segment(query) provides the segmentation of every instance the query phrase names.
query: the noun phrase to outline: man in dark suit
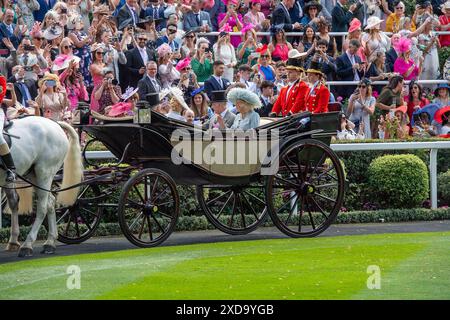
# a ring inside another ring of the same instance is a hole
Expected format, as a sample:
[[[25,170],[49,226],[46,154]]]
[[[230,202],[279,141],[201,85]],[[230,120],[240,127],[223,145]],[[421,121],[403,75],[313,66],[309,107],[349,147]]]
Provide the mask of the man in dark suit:
[[[150,5],[144,10],[141,11],[141,17],[145,19],[146,18],[150,17],[155,21],[160,21],[160,22],[156,24],[156,27],[157,31],[162,31],[160,30],[166,27],[166,20],[164,14],[164,12],[167,8],[162,0],[149,0]]]
[[[139,21],[139,14],[140,14],[137,10],[138,6],[137,4],[137,0],[126,0],[126,2],[119,11],[117,17],[117,25],[119,29],[120,30],[124,29],[126,26],[130,24],[136,27],[136,25]]]
[[[332,32],[347,32],[349,25],[350,21],[354,18],[354,12],[357,8],[357,4],[352,4],[347,11],[344,7],[349,0],[337,0],[337,4],[333,9],[331,13],[332,17]],[[342,50],[342,37],[336,37],[337,50],[340,51]]]
[[[7,48],[5,44],[1,40],[4,38],[8,38],[16,49],[18,48],[20,42],[24,32],[25,32],[25,29],[18,29],[17,25],[13,23],[14,17],[14,13],[11,9],[7,9],[3,16],[2,22],[0,25],[0,48],[5,49]]]
[[[204,83],[205,91],[210,99],[211,99],[212,95],[212,91],[220,91],[225,90],[230,86],[230,82],[226,79],[222,77],[225,70],[225,66],[223,62],[218,60],[213,63],[213,75],[207,79]]]
[[[157,64],[153,61],[149,61],[146,66],[146,74],[138,83],[138,93],[141,100],[145,100],[148,94],[160,92],[162,88],[161,83],[157,78]]]
[[[257,110],[256,110],[258,114],[262,117],[268,117],[268,116],[272,109],[273,105],[275,101],[274,96],[274,86],[273,82],[265,80],[261,83],[260,90],[261,88],[261,94],[260,98],[262,106]]]
[[[212,24],[212,31],[218,31],[219,27],[218,26],[218,15],[221,13],[225,13],[226,11],[226,7],[223,1],[216,1],[215,0],[214,5],[211,9],[207,10],[204,11],[207,12],[208,12],[210,16],[210,20]]]
[[[295,0],[294,5],[289,10],[289,12],[292,23],[299,22],[299,24],[304,14],[303,9],[305,2],[309,2],[307,1],[299,0]]]
[[[337,73],[339,80],[346,81],[359,81],[363,78],[364,65],[361,61],[360,57],[356,54],[360,46],[360,42],[356,39],[352,39],[349,44],[348,50],[338,57],[336,61]],[[353,93],[357,86],[340,86],[337,91],[342,97],[349,97]]]
[[[398,34],[393,34],[391,38],[391,47],[386,53],[386,68],[387,72],[393,72],[394,70],[394,64],[398,56],[398,55],[394,47],[396,46],[394,44],[400,39],[400,35]]]
[[[138,82],[145,74],[146,66],[149,61],[156,61],[155,52],[147,48],[146,44],[148,39],[146,34],[142,33],[137,35],[137,42],[138,46],[126,52],[127,62],[125,68],[125,72],[121,73],[121,77],[120,81],[122,89],[128,87],[126,86],[131,86],[135,88]]]
[[[274,26],[283,28],[286,32],[290,32],[295,29],[300,29],[301,27],[300,22],[293,22],[290,15],[289,10],[294,6],[295,0],[284,0],[276,6],[272,14],[271,25]]]
[[[16,65],[12,70],[12,76],[7,81],[14,84],[14,90],[16,95],[17,101],[25,107],[32,107],[28,103],[29,100],[33,100],[37,97],[38,93],[35,81],[31,80],[25,80],[25,71],[24,67],[20,65]]]
[[[184,31],[190,31],[192,30],[196,32],[210,32],[212,29],[212,25],[209,13],[204,11],[200,10],[200,5],[199,0],[192,0],[191,3],[192,11],[186,14],[183,21]]]
[[[44,19],[46,13],[51,9],[52,9],[55,4],[56,4],[57,0],[38,0],[39,6],[39,10],[34,11],[33,14],[35,21],[37,21],[42,22]]]

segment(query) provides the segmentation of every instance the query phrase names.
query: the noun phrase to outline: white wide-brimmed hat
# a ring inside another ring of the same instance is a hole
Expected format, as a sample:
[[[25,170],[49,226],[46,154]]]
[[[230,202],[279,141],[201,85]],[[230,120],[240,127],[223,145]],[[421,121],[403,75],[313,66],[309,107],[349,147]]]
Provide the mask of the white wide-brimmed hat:
[[[182,90],[177,87],[171,87],[170,90],[170,95],[181,105],[183,109],[189,109],[189,108],[184,99]]]
[[[134,89],[133,87],[127,87],[125,92],[121,95],[121,99],[124,101],[128,100],[131,97],[136,93],[138,92],[139,88]]]
[[[291,59],[297,59],[305,57],[305,56],[309,54],[307,52],[303,52],[301,53],[296,49],[290,49],[288,53],[288,58]]]
[[[54,24],[46,29],[43,34],[44,38],[48,40],[53,40],[59,37],[63,32],[63,28],[58,24]]]
[[[261,102],[258,96],[254,93],[246,89],[240,88],[233,88],[228,92],[227,99],[233,103],[235,105],[238,100],[244,101],[245,102],[249,104],[253,109],[257,109],[261,107]]]
[[[380,23],[384,21],[385,20],[382,20],[376,16],[372,16],[368,18],[366,27],[363,29],[367,30],[372,29],[377,26],[379,26]]]

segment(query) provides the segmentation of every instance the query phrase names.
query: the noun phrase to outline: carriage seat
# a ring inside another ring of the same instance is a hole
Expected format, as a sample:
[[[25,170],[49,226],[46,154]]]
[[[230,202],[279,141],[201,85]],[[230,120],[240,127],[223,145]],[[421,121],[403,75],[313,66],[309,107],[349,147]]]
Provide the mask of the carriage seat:
[[[114,122],[129,122],[133,120],[133,116],[115,117],[111,117],[103,115],[97,112],[91,110],[91,117],[95,119],[105,123],[106,121],[107,123]]]

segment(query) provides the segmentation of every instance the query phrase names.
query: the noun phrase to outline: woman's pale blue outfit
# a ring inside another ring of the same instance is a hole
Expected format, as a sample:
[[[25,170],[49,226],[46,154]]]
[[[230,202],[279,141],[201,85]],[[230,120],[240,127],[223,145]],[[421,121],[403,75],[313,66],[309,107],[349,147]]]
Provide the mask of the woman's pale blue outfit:
[[[248,130],[253,129],[259,126],[260,121],[260,117],[258,113],[253,110],[252,109],[243,119],[241,113],[237,114],[237,115],[231,128],[232,129],[237,129],[245,131]]]
[[[440,109],[448,105],[449,104],[445,101],[443,101],[439,98],[436,98],[432,100],[432,103],[437,104],[438,104]]]

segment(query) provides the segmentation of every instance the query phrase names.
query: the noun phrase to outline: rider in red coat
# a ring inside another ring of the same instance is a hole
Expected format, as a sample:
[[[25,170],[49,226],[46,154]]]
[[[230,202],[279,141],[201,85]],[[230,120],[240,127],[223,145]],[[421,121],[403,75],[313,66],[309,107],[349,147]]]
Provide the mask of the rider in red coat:
[[[305,109],[313,113],[323,113],[328,112],[328,105],[330,97],[330,91],[324,83],[324,76],[321,70],[320,63],[313,59],[307,72],[308,79],[311,86],[305,97]]]
[[[5,111],[0,107],[0,156],[4,165],[6,168],[6,182],[10,183],[15,180],[15,167],[8,145],[5,140],[3,136],[3,130],[6,117]],[[7,86],[6,78],[2,75],[0,75],[0,104],[1,104],[6,94],[6,90]]]
[[[288,78],[289,84],[281,89],[278,97],[272,109],[270,116],[276,116],[280,114],[284,116],[300,111],[304,105],[305,99],[304,99],[307,92],[308,86],[304,82],[300,80],[301,73],[305,71],[302,69],[300,59],[293,58],[288,60],[288,64],[286,68],[288,71]]]

